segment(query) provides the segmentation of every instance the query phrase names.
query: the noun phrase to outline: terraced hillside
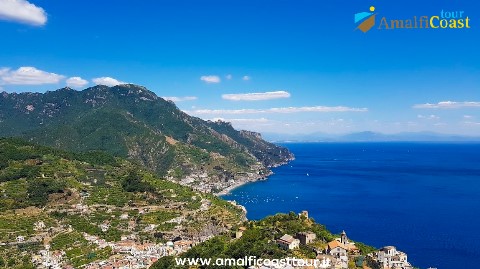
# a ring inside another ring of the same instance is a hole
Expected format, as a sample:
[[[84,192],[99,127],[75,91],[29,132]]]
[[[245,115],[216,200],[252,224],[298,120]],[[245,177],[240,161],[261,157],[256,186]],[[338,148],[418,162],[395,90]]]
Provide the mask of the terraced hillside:
[[[72,266],[76,268],[98,260],[104,260],[116,253],[113,248],[123,242],[134,242],[140,244],[153,244],[160,246],[166,242],[180,238],[194,242],[199,242],[228,230],[245,219],[245,215],[241,207],[237,207],[210,194],[195,192],[190,188],[160,178],[146,169],[129,161],[98,151],[73,153],[37,145],[18,139],[0,139],[0,262],[9,268],[36,268],[32,261],[36,259],[46,259],[42,255],[48,246],[51,253],[61,257],[62,266]]]

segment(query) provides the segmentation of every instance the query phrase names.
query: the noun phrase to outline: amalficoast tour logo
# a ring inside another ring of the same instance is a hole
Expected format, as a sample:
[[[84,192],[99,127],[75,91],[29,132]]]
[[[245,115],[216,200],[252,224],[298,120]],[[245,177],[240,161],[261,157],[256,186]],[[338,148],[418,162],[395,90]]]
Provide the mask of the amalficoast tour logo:
[[[471,28],[471,21],[465,11],[446,11],[442,9],[438,15],[434,15],[428,16],[429,15],[414,16],[404,19],[392,19],[385,16],[381,18],[377,28],[379,30],[410,29],[467,29]],[[355,14],[354,17],[355,24],[357,25],[356,29],[360,30],[365,33],[372,29],[376,22],[375,6],[370,6],[370,12],[360,12]]]
[[[358,29],[365,33],[366,32],[370,30],[375,24],[375,18],[376,14],[372,13],[375,11],[375,7],[371,5],[370,10],[370,12],[364,12],[356,13],[354,17],[355,24],[359,24],[358,25],[356,29]]]

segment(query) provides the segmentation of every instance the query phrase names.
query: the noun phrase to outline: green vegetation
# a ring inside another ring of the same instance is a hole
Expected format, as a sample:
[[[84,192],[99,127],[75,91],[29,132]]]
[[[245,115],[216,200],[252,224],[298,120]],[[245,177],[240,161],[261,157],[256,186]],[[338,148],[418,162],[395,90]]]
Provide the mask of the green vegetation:
[[[122,187],[125,191],[130,192],[152,192],[156,189],[147,182],[142,181],[142,177],[135,170],[131,170],[128,174],[126,178],[122,181]]]
[[[30,235],[34,233],[34,223],[39,221],[43,221],[47,225],[54,225],[54,220],[50,216],[34,211],[30,212],[27,210],[23,211],[20,211],[16,213],[9,212],[5,212],[1,214],[0,223],[0,242],[11,241],[15,241],[17,236],[26,236]]]
[[[47,203],[49,195],[55,193],[63,193],[66,188],[66,184],[62,181],[53,179],[45,178],[37,178],[30,181],[28,186],[27,191],[29,195],[29,200],[31,201],[31,205],[38,206],[43,206]]]
[[[51,249],[54,250],[64,250],[76,244],[87,244],[87,242],[80,233],[76,232],[72,232],[68,233],[65,233],[59,234],[51,240]]]
[[[97,86],[81,91],[62,89],[41,94],[22,93],[18,94],[4,94],[0,96],[0,114],[6,115],[0,123],[0,136],[9,136],[22,137],[40,144],[53,146],[59,149],[75,152],[75,158],[96,165],[116,165],[116,160],[113,156],[128,158],[153,171],[158,175],[163,176],[170,170],[176,169],[175,177],[179,177],[211,162],[211,153],[216,153],[226,158],[230,164],[223,167],[232,173],[236,170],[247,172],[250,165],[260,162],[267,166],[284,162],[292,156],[286,149],[264,141],[253,133],[236,131],[229,123],[204,121],[181,112],[172,102],[165,101],[141,86],[131,85],[120,85],[115,87]],[[27,151],[15,156],[0,154],[0,168],[5,167],[8,161],[15,160],[35,159],[39,157]],[[13,171],[6,171],[6,175],[0,175],[0,181],[16,177],[35,176],[36,171],[24,170],[20,167]],[[30,105],[34,108],[30,112],[24,108]],[[176,142],[168,142],[167,138]]]
[[[267,217],[259,221],[249,221],[243,224],[247,229],[239,239],[233,239],[234,233],[227,233],[213,238],[194,247],[180,256],[183,258],[212,258],[212,260],[219,258],[227,258],[240,259],[246,256],[255,256],[261,258],[268,259],[289,257],[293,256],[301,258],[315,258],[316,254],[312,248],[318,243],[334,240],[335,236],[328,231],[324,226],[316,223],[311,219],[307,219],[292,212],[288,214],[278,214]],[[278,246],[275,240],[286,234],[294,235],[299,232],[305,231],[310,231],[316,234],[317,238],[309,247],[301,246],[299,249],[286,251]],[[175,265],[175,260],[170,257],[162,258],[150,268],[156,269],[181,268]],[[375,248],[358,243],[362,250],[372,251]],[[198,268],[222,268],[222,267],[204,266]],[[244,268],[242,267],[224,267],[225,268]]]
[[[360,250],[360,252],[364,254],[368,254],[373,252],[376,251],[376,248],[373,247],[365,244],[361,242],[355,242],[356,247]]]
[[[99,152],[81,153],[71,153],[36,145],[14,138],[0,139],[0,151],[11,159],[4,160],[0,174],[7,175],[6,171],[16,171],[17,167],[35,168],[35,174],[16,173],[0,183],[0,242],[16,242],[19,235],[25,239],[17,245],[4,245],[0,253],[0,268],[32,268],[31,255],[42,249],[45,242],[49,242],[53,250],[64,250],[67,263],[77,268],[94,261],[112,256],[110,248],[101,249],[84,238],[84,233],[111,242],[119,242],[122,236],[135,234],[140,242],[158,242],[163,240],[158,234],[174,231],[178,225],[186,233],[196,234],[208,225],[215,225],[221,231],[240,223],[243,215],[239,209],[214,196],[195,192],[190,188],[163,179],[134,163]],[[208,201],[209,207],[204,211],[198,210],[203,201]],[[178,217],[184,217],[181,223],[168,221]],[[30,252],[24,253],[24,248],[29,248]],[[86,161],[91,160],[94,164]]]
[[[31,261],[30,254],[39,250],[41,245],[35,244],[25,244],[17,247],[9,248],[4,246],[0,246],[0,268],[17,269],[34,269],[36,268]]]
[[[96,248],[86,241],[80,233],[76,232],[71,232],[69,233],[59,234],[52,240],[51,244],[52,250],[64,250],[68,259],[75,268],[94,261],[108,258],[111,254],[111,249],[108,247],[103,249],[93,250]]]
[[[163,223],[174,218],[178,216],[178,214],[174,212],[166,211],[155,211],[157,212],[152,212],[144,214],[141,218],[141,222],[148,224]]]

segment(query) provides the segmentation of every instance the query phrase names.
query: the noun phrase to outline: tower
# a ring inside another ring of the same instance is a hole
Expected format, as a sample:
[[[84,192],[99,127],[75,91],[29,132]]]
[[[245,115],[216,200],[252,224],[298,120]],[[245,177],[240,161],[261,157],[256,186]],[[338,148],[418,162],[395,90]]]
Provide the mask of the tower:
[[[346,244],[348,243],[348,239],[345,231],[343,230],[341,234],[340,241],[342,244]]]

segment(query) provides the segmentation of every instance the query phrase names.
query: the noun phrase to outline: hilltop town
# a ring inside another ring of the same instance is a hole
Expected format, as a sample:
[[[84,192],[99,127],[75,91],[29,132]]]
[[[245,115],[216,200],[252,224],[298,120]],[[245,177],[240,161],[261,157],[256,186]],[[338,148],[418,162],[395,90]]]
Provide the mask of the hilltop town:
[[[386,246],[370,253],[363,253],[355,244],[355,242],[349,240],[345,231],[344,231],[337,237],[325,244],[325,238],[318,240],[316,234],[311,231],[304,231],[294,234],[296,235],[285,234],[275,241],[279,247],[286,250],[295,250],[303,247],[312,249],[315,253],[315,259],[319,261],[317,268],[332,269],[363,268],[396,269],[413,269],[413,267],[408,261],[407,254],[397,250],[394,246]],[[278,267],[272,266],[261,266],[257,267],[250,267],[253,269],[273,269]],[[308,219],[308,211],[303,211],[297,215],[301,218]],[[307,266],[301,266],[297,267],[291,266],[283,268],[310,268]]]

